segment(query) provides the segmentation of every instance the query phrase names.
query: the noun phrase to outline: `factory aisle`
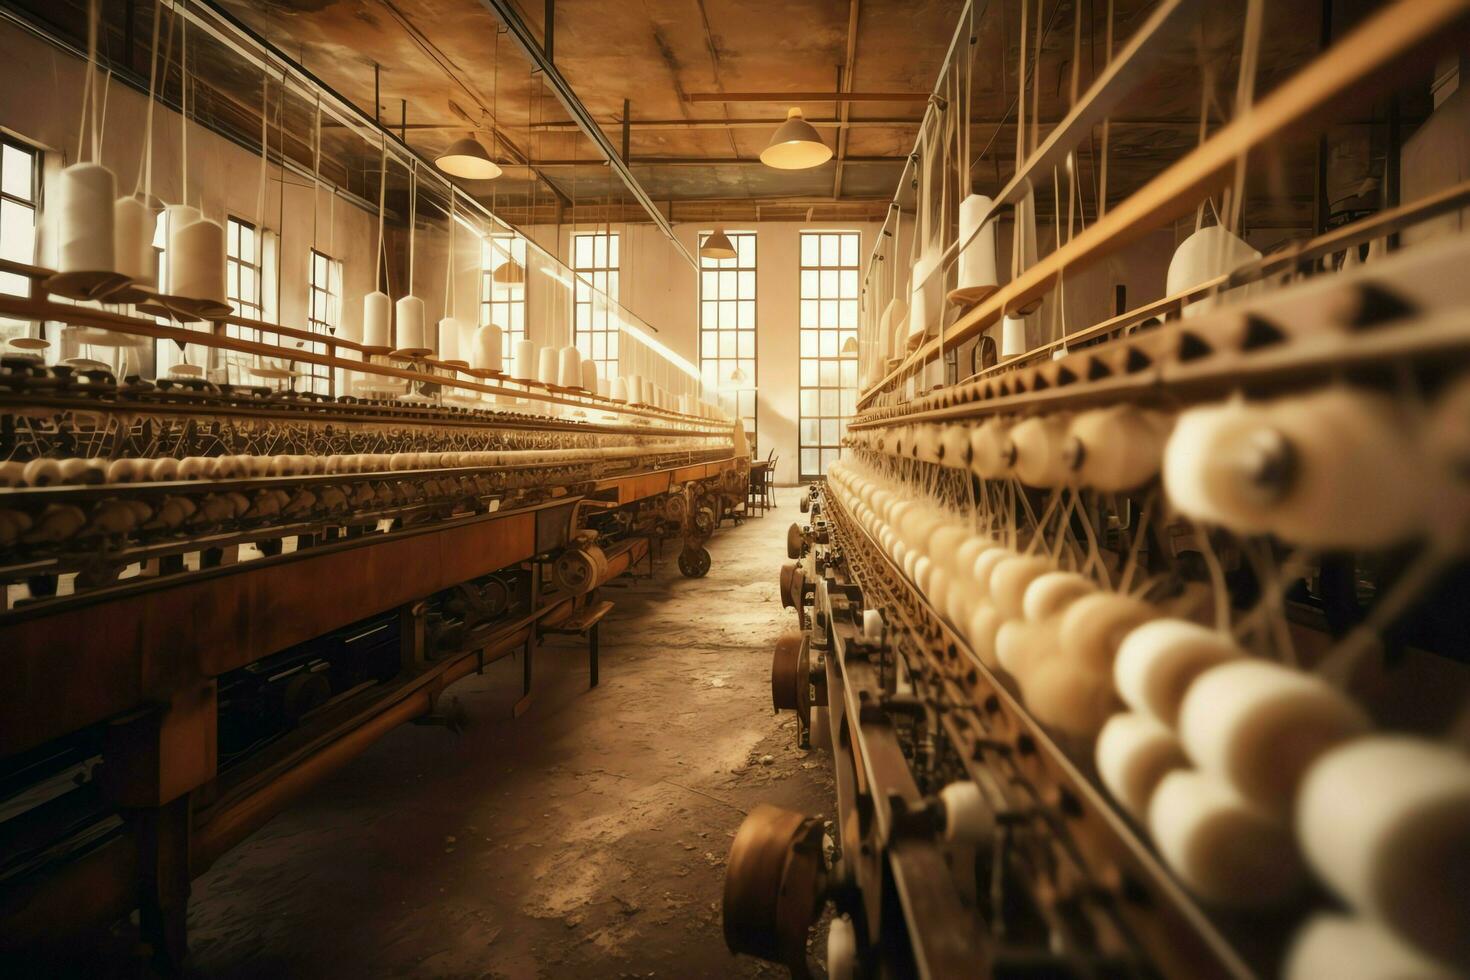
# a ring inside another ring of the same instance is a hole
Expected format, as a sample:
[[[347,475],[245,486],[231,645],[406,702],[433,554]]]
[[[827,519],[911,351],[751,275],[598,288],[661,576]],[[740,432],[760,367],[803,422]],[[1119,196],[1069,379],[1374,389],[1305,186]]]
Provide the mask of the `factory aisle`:
[[[830,816],[833,793],[828,757],[795,747],[792,715],[772,715],[769,690],[770,652],[775,636],[795,624],[776,593],[787,527],[797,516],[797,490],[784,490],[777,510],[715,535],[713,568],[702,581],[680,578],[670,546],[654,580],[603,592],[618,605],[603,626],[601,686],[587,690],[585,647],[560,639],[538,656],[536,702],[528,714],[513,722],[509,712],[519,690],[520,662],[503,661],[450,689],[472,721],[458,737],[441,728],[409,726],[396,730],[224,858],[194,885],[191,972],[200,977],[734,977],[785,974],[749,959],[735,960],[723,946],[720,909],[725,858],[743,814],[761,801]]]

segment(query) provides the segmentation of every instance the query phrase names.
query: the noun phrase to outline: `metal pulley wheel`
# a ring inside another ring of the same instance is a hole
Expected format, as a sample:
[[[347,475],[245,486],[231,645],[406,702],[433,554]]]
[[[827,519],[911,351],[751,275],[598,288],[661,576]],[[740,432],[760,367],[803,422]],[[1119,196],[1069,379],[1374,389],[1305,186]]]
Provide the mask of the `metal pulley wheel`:
[[[801,689],[806,679],[807,641],[805,634],[798,632],[786,632],[777,639],[773,655],[771,677],[772,704],[775,710],[796,710],[803,699]]]
[[[695,578],[700,578],[707,574],[711,566],[711,556],[708,550],[702,547],[682,550],[677,559],[679,568],[684,577]]]
[[[801,566],[796,560],[783,563],[780,571],[779,588],[783,608],[795,608],[800,604],[800,590],[803,576]]]
[[[811,497],[809,495],[800,497],[799,508],[802,513],[806,513],[809,511],[811,502]]]
[[[787,534],[787,553],[789,559],[796,560],[802,558],[805,551],[805,535],[800,525],[793,523],[789,528]]]
[[[810,977],[806,959],[806,939],[823,903],[826,877],[822,853],[822,827],[819,821],[774,806],[759,805],[745,818],[734,840],[728,860],[723,903],[723,925],[727,947],[734,953],[745,953],[788,966],[794,978]]]
[[[563,551],[553,563],[553,579],[558,587],[574,595],[581,595],[591,591],[606,574],[608,566],[607,560],[602,550],[593,544],[582,548],[570,548]]]

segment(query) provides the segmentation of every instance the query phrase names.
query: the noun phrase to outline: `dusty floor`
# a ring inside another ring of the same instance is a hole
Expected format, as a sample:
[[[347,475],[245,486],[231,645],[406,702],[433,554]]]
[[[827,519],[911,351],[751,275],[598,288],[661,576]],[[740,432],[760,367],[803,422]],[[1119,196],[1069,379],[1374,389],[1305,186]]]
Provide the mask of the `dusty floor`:
[[[681,579],[668,547],[654,580],[604,592],[619,604],[602,627],[602,684],[587,690],[584,646],[560,639],[539,655],[535,705],[515,722],[509,712],[519,692],[520,662],[503,661],[451,688],[473,723],[458,737],[441,728],[407,726],[395,731],[216,864],[194,887],[191,917],[191,972],[201,977],[699,977],[784,976],[786,971],[728,954],[722,939],[720,903],[727,850],[744,813],[761,801],[830,816],[833,794],[828,758],[796,748],[791,715],[773,716],[768,690],[773,638],[795,624],[776,593],[786,528],[797,517],[796,490],[786,490],[779,509],[715,536],[712,570],[704,580]]]

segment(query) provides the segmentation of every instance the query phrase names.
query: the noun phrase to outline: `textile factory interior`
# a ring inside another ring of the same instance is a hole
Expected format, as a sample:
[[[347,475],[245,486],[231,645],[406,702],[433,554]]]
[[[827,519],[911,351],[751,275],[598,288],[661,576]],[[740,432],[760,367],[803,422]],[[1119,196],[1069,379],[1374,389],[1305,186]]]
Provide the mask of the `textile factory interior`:
[[[0,975],[9,978],[832,978],[836,980],[1442,980],[1470,976],[1470,86],[1470,0],[0,0]]]

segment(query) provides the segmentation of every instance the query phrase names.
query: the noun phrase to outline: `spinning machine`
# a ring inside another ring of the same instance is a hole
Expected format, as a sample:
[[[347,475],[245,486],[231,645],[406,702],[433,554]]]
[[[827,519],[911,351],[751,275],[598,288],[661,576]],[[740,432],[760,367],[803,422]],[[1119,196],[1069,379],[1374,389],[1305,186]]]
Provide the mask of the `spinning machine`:
[[[743,518],[751,454],[740,424],[700,398],[697,371],[623,319],[622,353],[595,363],[535,319],[511,345],[496,323],[465,330],[446,314],[433,344],[417,297],[398,299],[394,332],[386,293],[365,296],[363,330],[331,334],[236,316],[222,297],[225,255],[180,244],[166,288],[140,271],[120,272],[111,244],[114,189],[105,167],[86,162],[84,195],[71,177],[61,185],[62,270],[5,262],[3,272],[31,280],[29,295],[0,295],[0,316],[38,326],[0,352],[0,913],[0,958],[65,956],[78,934],[138,911],[142,939],[167,969],[183,963],[189,882],[312,785],[405,721],[460,727],[466,720],[445,689],[497,659],[518,655],[523,663],[517,717],[532,703],[534,657],[544,634],[584,636],[597,685],[597,625],[613,605],[598,590],[619,576],[650,575],[666,541],[677,542],[679,570],[693,578],[710,571],[708,541],[722,523]],[[193,360],[145,378],[133,353],[157,342],[176,344]],[[446,238],[470,216],[509,243],[511,230],[447,190]],[[564,304],[538,307],[539,317],[571,310],[570,271],[536,255],[538,276],[568,283]],[[304,79],[320,127],[324,101],[355,127],[370,122]],[[327,390],[297,390],[294,380],[310,367]],[[187,229],[207,238],[221,230],[196,212]],[[410,266],[419,170],[411,159]],[[113,361],[55,356],[78,349],[109,352]],[[201,274],[198,287],[177,272],[191,262]],[[151,202],[132,226],[152,228]],[[246,382],[225,366],[250,364]]]
[[[766,805],[750,813],[732,844],[723,909],[727,944],[807,976],[810,933],[829,909],[825,955],[829,977],[1456,977],[1470,972],[1470,606],[1465,602],[1470,519],[1470,240],[1460,231],[1470,187],[1454,183],[1260,253],[1230,227],[1252,163],[1274,141],[1315,134],[1349,94],[1389,90],[1445,43],[1465,50],[1465,4],[1404,1],[1379,8],[1252,105],[1249,86],[1233,120],[1072,235],[1065,189],[1055,210],[1055,249],[995,275],[995,220],[1004,213],[1022,242],[1041,187],[1067,187],[1086,139],[1148,79],[1161,45],[1192,30],[1206,5],[1161,2],[1043,141],[1018,147],[1017,175],[993,197],[954,207],[954,169],[933,163],[964,104],[935,100],[888,230],[915,208],[916,239],[925,235],[926,181],[950,182],[934,224],[934,262],[915,262],[908,290],[895,272],[896,235],[881,243],[865,289],[864,388],[840,458],[810,490],[779,583],[794,629],[777,644],[771,674],[773,706],[797,713],[800,743],[830,751],[838,799],[831,823]],[[1070,278],[1214,197],[1223,218],[1183,237],[1164,298],[1037,342],[1026,318],[1057,316]],[[1254,64],[1262,8],[1247,3],[1240,61]],[[965,11],[953,51],[973,43],[980,6]],[[954,80],[955,55],[935,92],[963,90]]]

